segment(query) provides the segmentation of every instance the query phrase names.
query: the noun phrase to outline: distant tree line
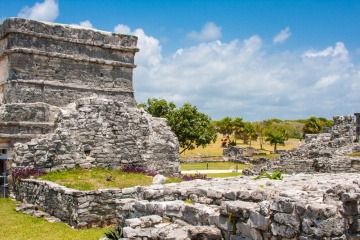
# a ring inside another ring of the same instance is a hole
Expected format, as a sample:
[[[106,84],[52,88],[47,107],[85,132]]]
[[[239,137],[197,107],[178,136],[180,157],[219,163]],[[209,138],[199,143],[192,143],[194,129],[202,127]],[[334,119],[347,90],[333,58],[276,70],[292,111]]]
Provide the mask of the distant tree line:
[[[218,121],[212,121],[210,117],[203,113],[199,112],[197,108],[189,103],[185,103],[182,107],[178,108],[173,102],[168,102],[163,99],[149,98],[146,103],[141,103],[137,106],[142,108],[153,116],[167,119],[167,123],[178,138],[181,149],[181,153],[187,150],[191,150],[201,146],[204,147],[212,142],[216,142],[217,133],[221,133],[228,138],[232,137],[227,144],[235,146],[238,140],[242,140],[244,144],[248,144],[251,146],[252,141],[259,141],[261,150],[265,141],[274,146],[274,151],[276,151],[278,145],[284,145],[289,138],[294,138],[300,140],[304,138],[305,134],[310,134],[321,133],[325,129],[333,125],[333,121],[323,118],[318,118],[313,116],[308,119],[290,120],[270,119],[259,122],[251,122],[245,121],[240,117],[225,117]]]

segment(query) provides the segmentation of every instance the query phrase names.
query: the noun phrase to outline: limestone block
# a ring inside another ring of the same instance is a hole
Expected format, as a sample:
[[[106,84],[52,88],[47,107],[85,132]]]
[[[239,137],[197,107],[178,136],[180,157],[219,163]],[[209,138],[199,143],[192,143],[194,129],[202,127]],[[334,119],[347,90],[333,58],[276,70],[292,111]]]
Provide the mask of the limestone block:
[[[242,236],[253,240],[261,240],[263,239],[260,231],[256,229],[249,224],[244,223],[242,222],[238,222],[236,225],[236,235]]]
[[[289,199],[284,198],[280,198],[272,201],[270,205],[270,210],[276,211],[279,212],[288,213],[292,213],[294,208],[294,203]]]
[[[153,178],[153,184],[165,184],[165,183],[167,179],[165,176],[159,174],[157,175]]]
[[[239,201],[225,201],[221,203],[221,213],[227,215],[232,214],[232,216],[237,217],[249,218],[251,212],[259,211],[260,207],[258,203],[249,202]]]
[[[344,222],[342,218],[336,217],[332,217],[334,218],[330,218],[321,220],[306,218],[303,220],[302,227],[302,231],[307,234],[311,235],[312,234],[316,236],[317,237],[328,237],[337,236],[341,235],[344,231]]]
[[[300,226],[300,220],[296,215],[283,213],[278,213],[274,214],[274,221],[278,222],[278,223],[289,226],[296,228],[299,228]]]
[[[220,240],[222,239],[221,232],[220,230],[214,227],[208,226],[196,226],[194,227],[189,227],[189,235],[190,239],[207,240]]]
[[[251,226],[257,229],[264,230],[268,230],[268,229],[270,225],[270,216],[264,216],[257,212],[251,212],[250,215],[249,222],[250,226]]]
[[[296,236],[299,231],[299,230],[293,227],[288,226],[276,223],[277,222],[273,222],[272,224],[271,222],[271,229],[272,233],[276,236],[279,236],[285,238],[292,238]]]
[[[312,203],[307,206],[305,214],[311,218],[321,219],[325,219],[330,218],[335,216],[337,212],[337,210],[336,206],[325,204]]]

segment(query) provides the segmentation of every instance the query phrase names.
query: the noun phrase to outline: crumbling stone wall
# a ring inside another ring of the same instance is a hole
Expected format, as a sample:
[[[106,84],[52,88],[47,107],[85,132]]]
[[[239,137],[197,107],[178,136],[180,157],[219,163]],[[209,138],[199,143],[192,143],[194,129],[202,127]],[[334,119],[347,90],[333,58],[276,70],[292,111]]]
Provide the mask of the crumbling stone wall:
[[[66,188],[50,182],[32,179],[19,181],[17,196],[21,201],[37,205],[48,212],[77,228],[82,228],[92,226],[101,226],[114,222],[114,217],[126,237],[133,240],[143,236],[152,239],[166,239],[171,236],[176,236],[175,239],[220,239],[219,235],[225,239],[353,239],[360,238],[359,220],[360,190],[358,174],[344,173],[340,174],[307,174],[285,175],[283,181],[264,179],[254,180],[249,177],[208,180],[200,180],[162,185],[155,185],[122,189],[106,189],[94,191],[79,191]],[[202,234],[209,238],[196,238],[194,233]],[[192,204],[188,204],[183,201],[191,199]]]
[[[305,143],[294,149],[282,153],[278,159],[269,161],[261,165],[255,166],[249,169],[245,169],[242,173],[249,175],[259,174],[263,171],[270,171],[277,170],[289,173],[299,173],[304,172],[308,173],[319,172],[359,172],[359,159],[346,156],[350,153],[360,151],[360,143],[354,143],[355,134],[354,127],[353,116],[349,115],[347,116],[333,116],[334,124],[329,133],[315,134],[308,134],[305,138]]]
[[[263,163],[267,161],[267,159],[263,157],[257,158],[251,158],[251,156],[258,154],[257,150],[251,147],[246,148],[242,148],[237,146],[230,146],[232,147],[224,148],[223,151],[223,157],[228,161],[246,164],[258,164]],[[251,152],[249,153],[251,154],[246,154],[245,151]]]
[[[134,164],[161,173],[179,173],[179,146],[176,136],[166,124],[166,119],[154,118],[144,110],[127,106],[123,103],[95,97],[80,99],[61,109],[55,121],[56,125],[55,132],[32,139],[31,142],[14,144],[14,166],[29,166],[47,171],[69,169],[78,166],[89,168],[95,167],[116,168],[128,164]]]

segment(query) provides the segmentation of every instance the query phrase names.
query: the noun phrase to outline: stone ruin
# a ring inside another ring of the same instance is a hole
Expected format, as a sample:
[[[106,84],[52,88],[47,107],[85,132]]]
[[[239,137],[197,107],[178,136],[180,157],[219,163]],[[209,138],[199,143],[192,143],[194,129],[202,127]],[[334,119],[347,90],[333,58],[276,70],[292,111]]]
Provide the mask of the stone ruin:
[[[205,180],[119,189],[101,189],[93,191],[80,191],[42,180],[24,179],[19,182],[14,192],[16,199],[25,203],[17,208],[35,216],[44,216],[52,221],[60,220],[76,228],[100,227],[115,224],[122,229],[126,239],[229,239],[233,240],[326,239],[360,239],[360,185],[358,177],[359,160],[345,156],[351,152],[360,150],[358,143],[353,143],[352,117],[336,117],[334,127],[330,133],[307,137],[305,145],[283,154],[279,159],[243,172],[250,175],[261,171],[278,169],[290,173],[306,172],[306,174],[285,175],[282,181],[266,179],[255,180],[251,177],[245,176],[234,178]],[[2,102],[0,109],[0,140],[3,147],[14,147],[13,166],[31,166],[49,171],[76,167],[105,167],[118,168],[121,164],[135,163],[160,172],[179,172],[178,142],[163,119],[153,118],[142,110],[136,108],[132,86],[132,72],[136,47],[136,37],[108,33],[56,24],[50,24],[14,18],[5,20],[0,27],[0,75]]]
[[[249,169],[246,169],[242,172],[247,175],[254,175],[259,174],[263,171],[271,171],[278,170],[289,174],[294,173],[298,173],[335,172],[360,172],[360,159],[355,157],[350,157],[346,155],[355,152],[360,152],[360,145],[356,140],[355,136],[353,116],[349,115],[347,116],[333,116],[334,124],[328,133],[316,134],[307,134],[305,137],[305,143],[300,145],[299,147],[282,153],[278,159],[261,164]]]
[[[154,118],[142,110],[136,108],[132,80],[135,54],[138,50],[136,47],[137,37],[74,27],[67,25],[47,23],[17,18],[11,18],[4,21],[0,29],[0,148],[13,148],[14,156],[12,167],[23,166],[30,166],[48,171],[77,167],[104,167],[117,168],[126,164],[136,164],[151,170],[166,173],[179,173],[178,144],[176,137],[167,126],[164,119]]]

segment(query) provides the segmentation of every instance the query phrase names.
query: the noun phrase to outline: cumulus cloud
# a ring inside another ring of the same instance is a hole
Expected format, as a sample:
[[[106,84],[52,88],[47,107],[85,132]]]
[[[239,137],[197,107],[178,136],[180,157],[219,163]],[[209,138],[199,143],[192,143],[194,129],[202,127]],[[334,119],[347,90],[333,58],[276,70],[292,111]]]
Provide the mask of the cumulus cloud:
[[[275,117],[285,119],[292,119],[307,118],[312,115],[327,117],[334,115],[347,114],[358,111],[360,84],[360,66],[350,61],[348,50],[343,42],[336,43],[324,49],[311,49],[302,53],[287,51],[274,53],[263,41],[260,36],[254,35],[242,40],[237,39],[227,42],[223,42],[219,40],[204,42],[185,48],[181,48],[166,56],[162,55],[160,42],[155,37],[149,36],[141,29],[131,30],[127,25],[116,25],[115,31],[124,34],[131,34],[139,37],[138,46],[141,50],[136,56],[135,62],[138,66],[134,72],[134,85],[137,102],[144,102],[151,97],[160,97],[169,101],[173,101],[179,106],[186,102],[194,104],[203,112],[209,115],[214,119],[220,119],[226,116],[239,116],[251,121],[261,120]]]
[[[32,7],[26,6],[23,8],[21,10],[18,14],[18,17],[23,18],[31,19],[41,21],[47,21],[51,22],[55,20],[58,16],[59,15],[59,11],[58,2],[55,0],[45,0],[45,1],[41,3],[37,2]]]
[[[203,27],[200,32],[193,31],[187,34],[187,38],[202,42],[203,41],[215,40],[220,38],[221,36],[221,27],[218,27],[215,23],[211,22],[207,22]]]
[[[84,20],[86,21],[83,21],[78,24],[71,24],[69,25],[76,26],[86,28],[93,28],[93,27],[92,23],[88,20]]]
[[[291,36],[291,32],[289,27],[285,27],[287,28],[281,30],[275,37],[274,35],[273,42],[273,43],[277,44],[279,43],[283,43]]]
[[[349,57],[349,53],[345,46],[345,44],[341,42],[337,42],[335,45],[335,47],[328,47],[325,49],[320,51],[312,50],[306,51],[304,54],[305,57],[314,58],[335,58],[342,61],[348,61]]]
[[[138,28],[133,31],[127,26],[122,24],[118,24],[114,29],[114,32],[129,35],[129,34],[134,35],[138,37],[138,43],[137,45],[140,50],[140,52],[136,54],[136,62],[140,71],[150,73],[155,70],[156,70],[160,63],[162,59],[161,48],[159,40],[151,36],[146,35],[143,29]]]

